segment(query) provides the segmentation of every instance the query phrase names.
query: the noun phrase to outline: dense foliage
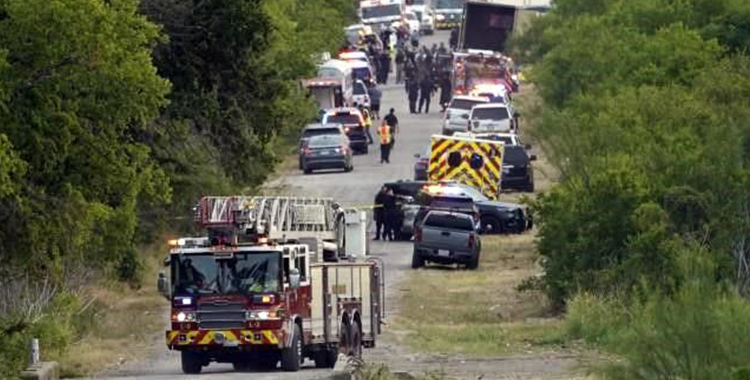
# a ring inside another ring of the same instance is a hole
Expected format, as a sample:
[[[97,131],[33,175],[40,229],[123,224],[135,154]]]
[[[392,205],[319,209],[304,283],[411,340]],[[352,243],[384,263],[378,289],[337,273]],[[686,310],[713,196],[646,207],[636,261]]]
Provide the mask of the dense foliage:
[[[354,2],[342,0],[151,0],[140,3],[136,0],[0,0],[0,275],[14,283],[48,281],[55,294],[35,302],[33,292],[18,297],[20,301],[0,309],[0,378],[10,377],[23,362],[26,336],[41,329],[64,331],[64,338],[47,340],[46,353],[61,349],[77,331],[69,315],[76,312],[75,290],[68,281],[71,267],[90,277],[124,280],[138,286],[140,264],[135,245],[152,240],[161,230],[179,228],[199,195],[252,189],[262,183],[280,159],[289,152],[288,141],[305,122],[314,116],[314,106],[297,84],[299,78],[313,74],[317,54],[339,47],[345,22],[354,15]],[[0,298],[13,294],[0,292]]]
[[[750,293],[750,247],[746,242],[750,224],[750,123],[750,59],[746,54],[750,33],[750,3],[743,0],[559,0],[550,15],[538,19],[527,33],[513,43],[521,60],[533,65],[529,76],[544,100],[541,122],[533,132],[561,174],[561,184],[532,203],[540,226],[538,244],[544,275],[525,284],[544,289],[557,309],[567,308],[567,333],[616,354],[616,359],[601,366],[604,379],[748,379],[747,361],[739,358],[750,346],[746,323],[750,308],[742,296]]]
[[[750,11],[750,2],[730,0],[583,1],[559,0],[554,11],[539,20],[515,46],[525,49],[518,54],[534,64],[529,76],[538,87],[545,104],[542,120],[535,133],[562,174],[562,184],[536,201],[534,208],[540,219],[539,248],[546,273],[540,284],[558,307],[580,290],[602,294],[628,293],[642,278],[667,291],[676,290],[672,275],[675,262],[687,242],[707,248],[717,265],[717,277],[733,281],[743,291],[747,289],[748,273],[743,269],[747,262],[748,192],[750,127],[746,121],[750,115],[750,59],[743,54],[750,32],[747,23],[735,16]]]

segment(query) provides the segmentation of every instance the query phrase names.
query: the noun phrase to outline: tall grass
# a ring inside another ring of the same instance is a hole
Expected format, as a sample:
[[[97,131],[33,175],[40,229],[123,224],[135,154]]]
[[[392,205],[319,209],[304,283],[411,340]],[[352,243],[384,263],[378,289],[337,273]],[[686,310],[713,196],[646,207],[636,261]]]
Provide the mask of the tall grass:
[[[605,378],[617,380],[636,379],[691,380],[749,379],[750,335],[750,305],[730,288],[716,281],[716,267],[707,255],[699,251],[690,251],[680,255],[676,279],[679,285],[674,293],[638,291],[641,295],[624,302],[619,299],[607,299],[585,294],[579,295],[571,302],[565,323],[566,332],[570,337],[579,338],[600,346],[616,355],[617,359],[600,367],[599,371]]]

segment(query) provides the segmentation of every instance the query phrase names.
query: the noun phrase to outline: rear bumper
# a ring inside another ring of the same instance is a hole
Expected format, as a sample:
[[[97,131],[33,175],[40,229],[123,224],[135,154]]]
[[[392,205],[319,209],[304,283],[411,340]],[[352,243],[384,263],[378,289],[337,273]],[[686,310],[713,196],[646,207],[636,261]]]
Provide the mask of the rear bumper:
[[[200,348],[205,349],[209,348],[225,350],[236,350],[254,348],[262,349],[275,348],[282,348],[284,340],[284,332],[280,330],[269,329],[265,330],[194,330],[188,331],[166,330],[166,343],[169,348],[175,350],[182,350],[196,348]]]
[[[309,169],[320,169],[339,168],[343,168],[347,166],[347,160],[345,156],[328,156],[330,157],[322,156],[324,157],[305,158],[303,161],[303,167]]]
[[[454,250],[448,250],[448,256],[438,254],[439,250],[436,248],[425,246],[415,245],[415,252],[423,259],[433,262],[445,264],[456,263],[467,263],[478,254],[474,251]]]
[[[518,189],[522,190],[528,185],[532,182],[529,175],[517,176],[510,176],[503,174],[501,181],[501,190],[512,189]]]

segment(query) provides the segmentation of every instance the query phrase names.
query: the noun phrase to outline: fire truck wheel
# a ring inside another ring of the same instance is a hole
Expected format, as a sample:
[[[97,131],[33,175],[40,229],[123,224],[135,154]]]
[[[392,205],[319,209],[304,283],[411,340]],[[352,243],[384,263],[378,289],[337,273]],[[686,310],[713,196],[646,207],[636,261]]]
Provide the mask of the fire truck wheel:
[[[198,374],[201,372],[203,364],[203,358],[201,354],[189,351],[181,351],[181,361],[183,373],[188,374]]]
[[[352,326],[352,331],[351,348],[350,352],[351,356],[358,358],[362,357],[362,335],[360,325],[358,321],[355,321]]]
[[[299,326],[295,324],[291,346],[283,349],[281,353],[281,366],[284,371],[289,372],[295,372],[299,371],[302,358],[302,351],[301,332]]]

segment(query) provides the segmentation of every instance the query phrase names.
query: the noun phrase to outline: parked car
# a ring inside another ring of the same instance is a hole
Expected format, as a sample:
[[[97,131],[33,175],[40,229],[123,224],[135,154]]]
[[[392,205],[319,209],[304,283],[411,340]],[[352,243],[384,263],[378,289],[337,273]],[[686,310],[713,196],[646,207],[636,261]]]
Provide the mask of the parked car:
[[[421,28],[420,21],[417,16],[414,12],[407,11],[403,13],[403,17],[404,17],[408,27],[409,33],[413,35],[419,35]]]
[[[446,110],[442,134],[445,135],[451,135],[456,132],[466,132],[467,128],[470,110],[476,105],[488,103],[489,101],[486,97],[464,96],[454,96]]]
[[[310,138],[306,146],[303,150],[302,159],[302,166],[305,174],[311,174],[314,170],[325,169],[334,169],[339,168],[347,172],[353,171],[352,149],[349,146],[349,142],[347,136],[333,135],[321,135]]]
[[[323,135],[332,135],[345,136],[344,127],[340,124],[325,124],[315,123],[306,125],[303,129],[298,146],[298,165],[300,170],[303,170],[302,161],[302,152],[311,137]]]
[[[467,130],[474,133],[480,133],[499,132],[508,133],[515,130],[513,119],[513,110],[509,105],[498,103],[490,103],[488,104],[482,104],[474,106],[471,110],[468,119]]]
[[[525,148],[521,146],[505,146],[505,155],[503,159],[503,169],[500,188],[503,190],[510,189],[515,189],[527,192],[534,192],[535,190],[532,161],[536,161],[537,157],[533,154],[529,154]]]
[[[522,205],[506,202],[494,201],[486,197],[483,193],[476,189],[465,184],[455,183],[448,183],[440,186],[442,192],[448,194],[456,194],[471,198],[479,211],[479,217],[482,233],[491,234],[519,234],[531,229],[533,226],[533,222],[526,214]]]
[[[433,35],[435,30],[435,19],[434,14],[431,10],[427,10],[429,11],[423,13],[420,22],[420,32],[425,35]]]
[[[525,214],[523,206],[516,204],[491,200],[478,190],[468,185],[454,182],[446,182],[444,183],[430,183],[423,185],[423,189],[414,199],[419,208],[412,219],[405,214],[403,230],[408,230],[407,225],[417,226],[431,208],[454,209],[469,213],[478,213],[477,219],[480,221],[482,233],[493,234],[516,234],[525,232],[533,227],[533,221]],[[437,203],[432,199],[438,198]],[[466,198],[471,199],[469,203]]]
[[[421,153],[415,154],[416,161],[414,167],[414,181],[424,181],[428,180],[428,175],[430,155],[431,151],[430,146],[426,150]]]
[[[470,215],[459,212],[436,210],[427,212],[423,223],[416,229],[414,236],[414,245],[412,261],[412,268],[419,268],[424,266],[427,261],[443,264],[451,264],[456,263],[465,264],[468,269],[478,269],[481,249],[481,240],[477,230],[477,224],[474,218]]]
[[[345,133],[349,139],[351,148],[356,151],[360,152],[364,154],[368,153],[368,144],[367,144],[365,120],[361,113],[357,108],[349,107],[342,107],[328,110],[323,117],[322,124],[336,123],[343,124]]]
[[[365,107],[370,108],[371,104],[371,100],[368,89],[364,81],[360,80],[356,80],[354,84],[353,95],[354,102],[362,105]]]

